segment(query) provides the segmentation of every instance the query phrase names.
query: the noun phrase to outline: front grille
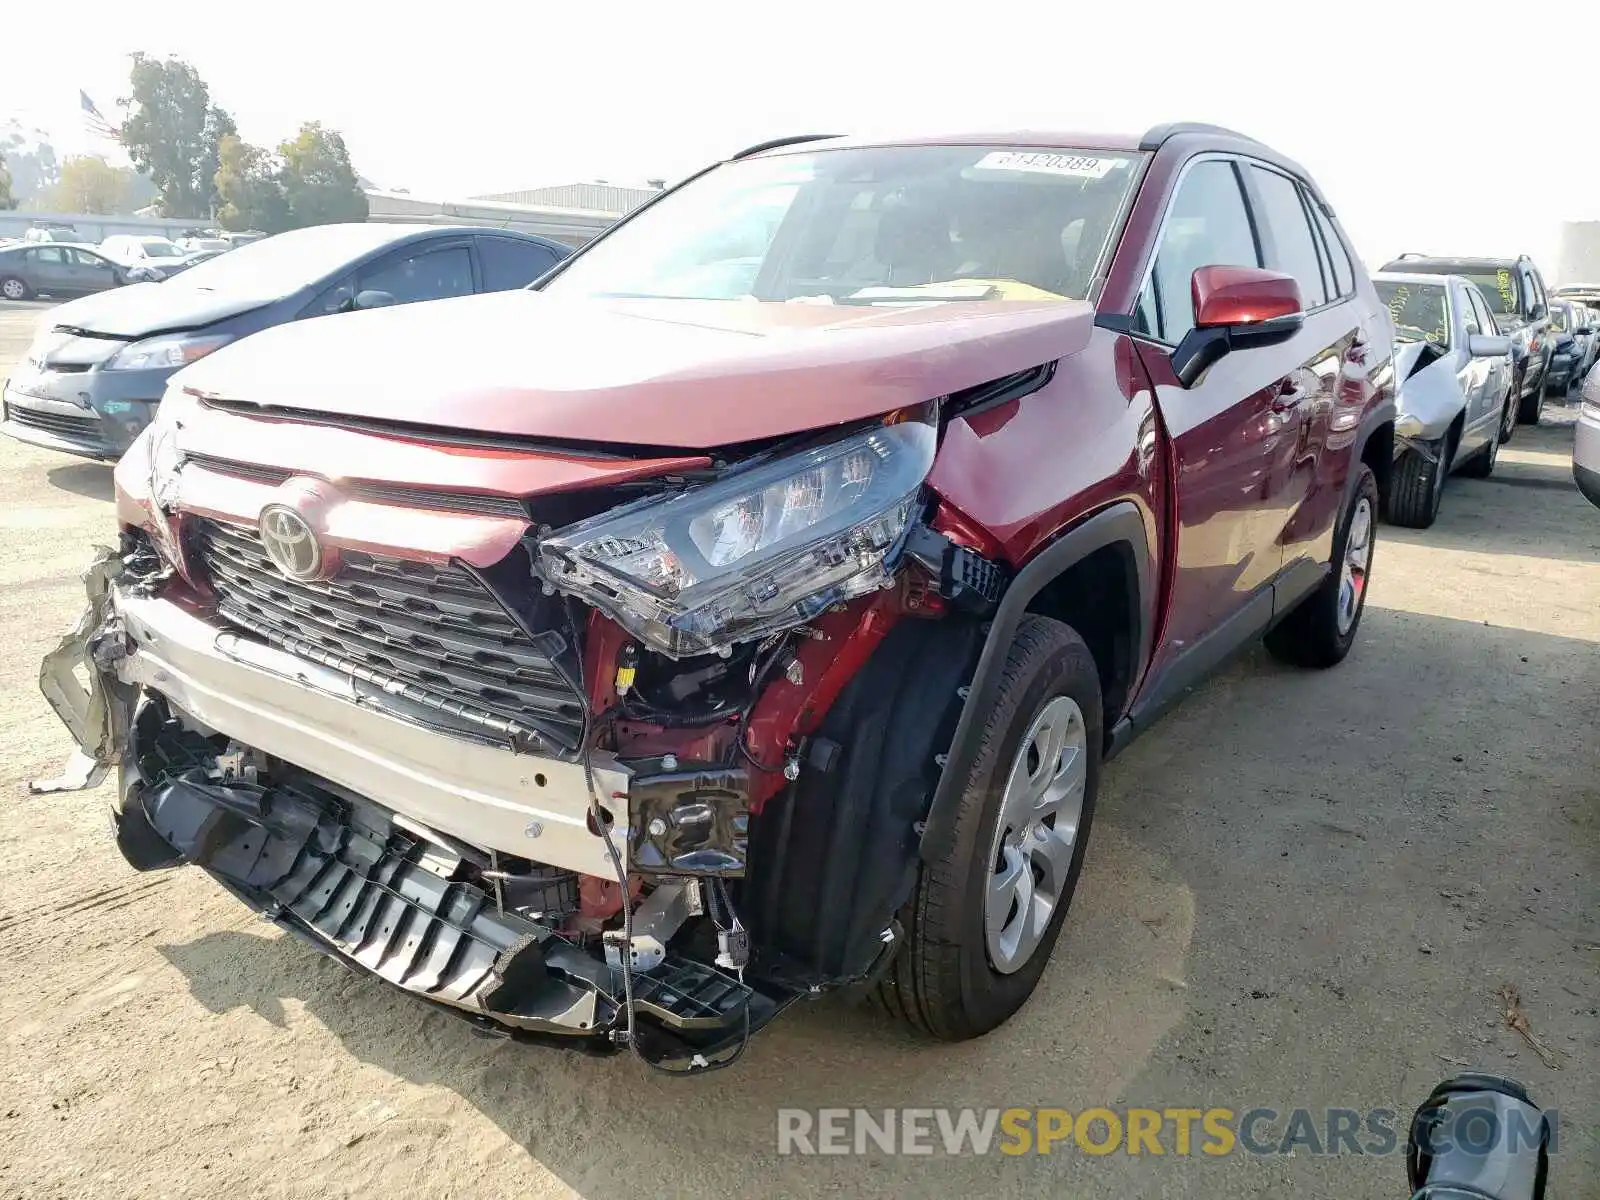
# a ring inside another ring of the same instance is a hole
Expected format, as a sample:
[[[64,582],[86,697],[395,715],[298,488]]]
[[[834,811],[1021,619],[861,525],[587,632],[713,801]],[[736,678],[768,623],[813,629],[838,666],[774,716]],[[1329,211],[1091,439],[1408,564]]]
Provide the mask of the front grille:
[[[369,682],[435,712],[485,728],[518,743],[527,735],[551,749],[570,753],[579,743],[583,722],[581,699],[539,645],[523,633],[479,581],[463,569],[350,552],[343,554],[339,573],[333,580],[303,582],[286,577],[268,558],[255,531],[201,520],[193,546],[218,598],[219,613],[226,621],[286,651]]]
[[[100,422],[98,417],[73,415],[27,408],[13,404],[8,407],[8,416],[17,424],[42,430],[60,436],[81,440],[97,441],[100,437]]]
[[[527,519],[528,511],[522,500],[512,497],[450,492],[435,489],[360,480],[341,480],[337,485],[341,493],[352,498],[373,502],[435,510]],[[275,486],[283,483],[294,474],[290,470],[191,452],[185,455],[187,461],[211,471]]]

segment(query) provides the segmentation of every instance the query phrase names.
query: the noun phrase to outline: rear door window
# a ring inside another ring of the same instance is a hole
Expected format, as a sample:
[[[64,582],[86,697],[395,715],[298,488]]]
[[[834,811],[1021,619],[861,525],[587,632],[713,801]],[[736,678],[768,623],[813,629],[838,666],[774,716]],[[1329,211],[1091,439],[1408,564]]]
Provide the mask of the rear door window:
[[[1259,215],[1270,234],[1272,261],[1267,266],[1294,277],[1300,287],[1304,308],[1309,309],[1323,305],[1329,299],[1315,237],[1302,201],[1299,186],[1288,176],[1264,167],[1251,166],[1252,175],[1263,210]]]
[[[1194,318],[1191,282],[1194,270],[1206,265],[1261,267],[1261,255],[1234,162],[1226,159],[1202,159],[1187,169],[1163,221],[1155,260],[1135,313],[1135,327],[1145,334],[1172,345],[1178,343],[1193,327]]]

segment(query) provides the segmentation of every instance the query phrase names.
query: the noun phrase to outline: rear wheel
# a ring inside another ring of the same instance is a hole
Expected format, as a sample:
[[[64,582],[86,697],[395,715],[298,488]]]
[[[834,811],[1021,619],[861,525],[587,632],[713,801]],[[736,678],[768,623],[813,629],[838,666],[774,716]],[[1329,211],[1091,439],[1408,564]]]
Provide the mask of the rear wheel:
[[[1473,478],[1487,478],[1492,475],[1496,465],[1500,439],[1491,435],[1482,449],[1474,454],[1460,469],[1462,475]]]
[[[16,301],[32,298],[33,292],[29,285],[23,279],[13,276],[0,277],[0,298]]]
[[[946,857],[923,865],[914,894],[899,918],[907,937],[872,995],[877,1003],[918,1030],[944,1040],[962,1040],[986,1034],[1012,1016],[1035,990],[1057,939],[1081,872],[1094,806],[1103,743],[1099,675],[1087,646],[1069,626],[1031,615],[1022,621],[1009,653],[998,698],[982,734],[980,750],[960,802],[952,848]]]
[[[1353,645],[1364,607],[1373,554],[1378,503],[1377,481],[1370,467],[1362,464],[1349,502],[1335,537],[1331,567],[1323,583],[1269,632],[1265,640],[1268,649],[1276,658],[1301,666],[1324,668],[1340,663]]]
[[[1517,409],[1516,398],[1516,386],[1514,382],[1503,403],[1500,427],[1498,435],[1498,442],[1502,445],[1510,441],[1514,434],[1516,427],[1516,413]]]

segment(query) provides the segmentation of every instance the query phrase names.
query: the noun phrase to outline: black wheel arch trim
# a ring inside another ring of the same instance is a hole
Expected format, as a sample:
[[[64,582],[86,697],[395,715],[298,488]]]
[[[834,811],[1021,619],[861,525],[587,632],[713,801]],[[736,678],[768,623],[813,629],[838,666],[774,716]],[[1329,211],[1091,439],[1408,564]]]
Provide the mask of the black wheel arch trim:
[[[1071,567],[1106,547],[1125,543],[1130,549],[1137,587],[1133,644],[1139,648],[1132,679],[1138,680],[1149,658],[1155,581],[1151,576],[1148,533],[1144,517],[1131,501],[1122,500],[1102,509],[1066,531],[1025,565],[1008,587],[991,621],[926,819],[918,850],[923,861],[935,861],[950,852],[961,793],[976,758],[984,720],[994,703],[1008,652],[1029,605],[1044,587]],[[1107,729],[1121,714],[1106,713]]]

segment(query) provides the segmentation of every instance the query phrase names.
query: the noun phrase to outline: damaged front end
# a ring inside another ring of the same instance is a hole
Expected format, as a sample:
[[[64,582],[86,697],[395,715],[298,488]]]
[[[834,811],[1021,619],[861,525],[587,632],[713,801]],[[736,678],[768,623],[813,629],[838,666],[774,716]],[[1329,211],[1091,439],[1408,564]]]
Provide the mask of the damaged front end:
[[[922,490],[937,440],[932,407],[863,426],[830,442],[755,454],[710,480],[667,481],[638,499],[580,498],[558,530],[483,504],[261,472],[178,452],[133,454],[118,477],[123,546],[99,552],[86,576],[88,611],[44,661],[40,685],[80,747],[66,772],[37,791],[92,786],[117,770],[114,822],[123,856],[139,870],[198,864],[247,904],[336,959],[506,1036],[633,1051],[655,1064],[715,1065],[795,998],[871,978],[894,954],[916,870],[918,836],[983,638],[981,621],[1005,585],[999,568],[932,530]],[[471,554],[385,546],[375,533],[430,537],[429,519]],[[285,510],[315,539],[316,555],[295,559],[294,523],[268,519]],[[446,502],[476,507],[443,521]]]

